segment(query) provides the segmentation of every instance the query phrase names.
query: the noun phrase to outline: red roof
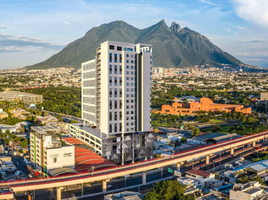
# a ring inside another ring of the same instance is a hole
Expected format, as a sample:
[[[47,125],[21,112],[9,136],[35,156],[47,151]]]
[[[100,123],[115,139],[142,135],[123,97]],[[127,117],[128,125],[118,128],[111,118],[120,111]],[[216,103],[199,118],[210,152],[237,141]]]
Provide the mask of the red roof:
[[[111,167],[116,166],[116,164],[110,161],[106,160],[101,156],[87,149],[79,147],[75,147],[75,159],[76,169],[78,172],[87,171],[92,169],[92,166],[94,166],[94,169],[104,168],[107,167]]]
[[[73,145],[78,144],[83,144],[88,145],[86,143],[82,141],[75,138],[69,137],[62,137],[62,141],[63,140],[68,143]]]
[[[78,172],[87,171],[92,169],[92,166],[94,166],[94,169],[104,168],[107,167],[111,167],[116,166],[116,164],[110,161],[104,159],[103,157],[96,153],[88,149],[80,147],[75,147],[75,163],[76,167],[75,167]],[[75,138],[69,137],[63,137],[62,139],[67,143],[75,146],[77,144],[83,144],[88,146],[86,143]]]
[[[195,169],[187,171],[187,173],[194,174],[199,176],[203,176],[201,177],[205,178],[210,176],[210,173],[206,171]]]

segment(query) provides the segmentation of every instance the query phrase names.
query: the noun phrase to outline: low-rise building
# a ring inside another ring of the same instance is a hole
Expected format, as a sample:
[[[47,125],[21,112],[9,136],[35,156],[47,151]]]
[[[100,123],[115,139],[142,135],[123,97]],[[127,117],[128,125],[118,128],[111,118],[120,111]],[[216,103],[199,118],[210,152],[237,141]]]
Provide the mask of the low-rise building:
[[[215,174],[207,172],[207,171],[192,169],[194,170],[190,170],[186,172],[186,177],[188,178],[192,178],[200,180],[200,185],[204,187],[206,184],[206,182],[212,179],[215,179]]]
[[[30,137],[30,159],[36,166],[39,170],[45,174],[56,175],[60,174],[65,173],[75,172],[74,168],[75,168],[75,149],[73,145],[66,145],[62,146],[61,139],[57,136],[57,132],[50,127],[43,126],[36,126],[31,128]],[[61,171],[57,170],[61,168]]]
[[[7,113],[2,110],[4,109],[0,109],[0,119],[3,119],[8,117],[8,114]]]
[[[42,103],[43,101],[43,95],[40,95],[29,93],[14,91],[5,91],[0,93],[0,101],[18,102],[21,101],[27,104],[38,103]]]
[[[162,105],[162,107],[160,111],[155,111],[155,113],[168,114],[175,114],[188,115],[192,115],[196,114],[200,111],[205,111],[210,112],[208,111],[215,112],[213,111],[228,112],[226,113],[233,112],[233,111],[245,114],[251,114],[251,107],[246,108],[245,109],[243,105],[225,104],[216,104],[210,99],[205,97],[200,99],[200,101],[196,100],[193,101],[189,103],[184,103],[178,102],[178,98],[175,98],[174,103],[171,105]]]
[[[262,196],[262,195],[264,191],[262,187],[261,189],[261,185],[259,182],[255,181],[244,184],[235,184],[232,190],[230,190],[230,194],[229,199],[232,200],[249,200],[258,199],[258,197]]]

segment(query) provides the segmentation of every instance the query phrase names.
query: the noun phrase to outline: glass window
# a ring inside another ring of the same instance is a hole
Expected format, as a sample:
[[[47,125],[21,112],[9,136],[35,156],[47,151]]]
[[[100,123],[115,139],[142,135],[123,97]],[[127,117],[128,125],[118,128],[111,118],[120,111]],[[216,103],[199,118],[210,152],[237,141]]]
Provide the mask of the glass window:
[[[114,61],[116,64],[117,60],[117,54],[114,54]]]
[[[129,57],[129,54],[126,54],[126,57]]]
[[[115,46],[114,48],[114,45],[110,45],[109,48],[110,50],[114,50]]]
[[[119,69],[120,74],[122,74],[122,66],[120,64]]]
[[[133,69],[133,66],[131,66],[131,69]]]
[[[122,47],[118,46],[117,47],[117,51],[122,51]],[[120,53],[120,55],[121,55],[121,54]]]
[[[112,74],[112,65],[109,65],[109,74]]]
[[[119,62],[122,63],[122,54],[119,54]]]
[[[109,56],[109,62],[112,62],[112,53],[110,53]]]
[[[114,73],[117,74],[117,65],[115,65],[114,68]]]
[[[133,60],[131,60],[131,63],[133,63]]]
[[[127,64],[126,68],[129,69],[129,66]]]

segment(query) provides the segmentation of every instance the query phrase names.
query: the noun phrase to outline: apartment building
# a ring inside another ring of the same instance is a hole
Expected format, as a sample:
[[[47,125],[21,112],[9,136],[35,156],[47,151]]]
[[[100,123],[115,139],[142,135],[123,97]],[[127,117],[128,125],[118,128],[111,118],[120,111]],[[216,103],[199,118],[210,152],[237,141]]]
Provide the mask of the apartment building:
[[[152,155],[153,147],[153,134],[151,133],[150,118],[150,88],[152,73],[152,46],[145,44],[134,44],[106,41],[96,50],[96,58],[82,64],[82,117],[85,123],[71,125],[70,130],[71,135],[84,141],[89,143],[95,150],[98,153],[107,159],[117,163],[133,162],[136,160],[146,159]]]
[[[31,127],[30,136],[30,159],[36,166],[39,170],[45,174],[53,175],[57,174],[58,175],[62,173],[75,172],[73,169],[75,168],[75,149],[73,145],[68,145],[62,146],[60,138],[57,136],[58,130],[53,126],[37,126]],[[61,171],[57,170],[61,168]]]

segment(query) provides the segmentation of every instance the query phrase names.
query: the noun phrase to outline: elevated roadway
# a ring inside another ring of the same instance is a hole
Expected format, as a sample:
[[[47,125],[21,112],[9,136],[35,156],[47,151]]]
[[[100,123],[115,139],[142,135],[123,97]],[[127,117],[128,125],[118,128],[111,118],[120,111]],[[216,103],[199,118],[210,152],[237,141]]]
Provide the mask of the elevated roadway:
[[[180,165],[190,160],[206,157],[206,163],[209,164],[210,156],[219,152],[225,151],[229,150],[231,154],[235,154],[235,149],[246,144],[251,144],[254,148],[257,142],[268,139],[268,131],[263,132],[257,133],[228,141],[223,142],[216,144],[210,145],[187,151],[178,153],[166,158],[153,159],[136,163],[104,169],[93,171],[95,172],[86,172],[74,175],[69,175],[51,178],[36,179],[24,180],[9,182],[0,182],[0,187],[9,186],[13,192],[17,192],[33,190],[37,190],[51,188],[57,188],[57,199],[61,199],[61,189],[66,186],[86,183],[90,183],[98,181],[102,181],[103,185],[103,191],[106,191],[107,187],[107,182],[114,178],[120,177],[131,174],[142,172],[143,174],[142,179],[144,185],[146,182],[146,171],[175,164],[176,164],[179,171]],[[1,200],[1,194],[0,197]]]

